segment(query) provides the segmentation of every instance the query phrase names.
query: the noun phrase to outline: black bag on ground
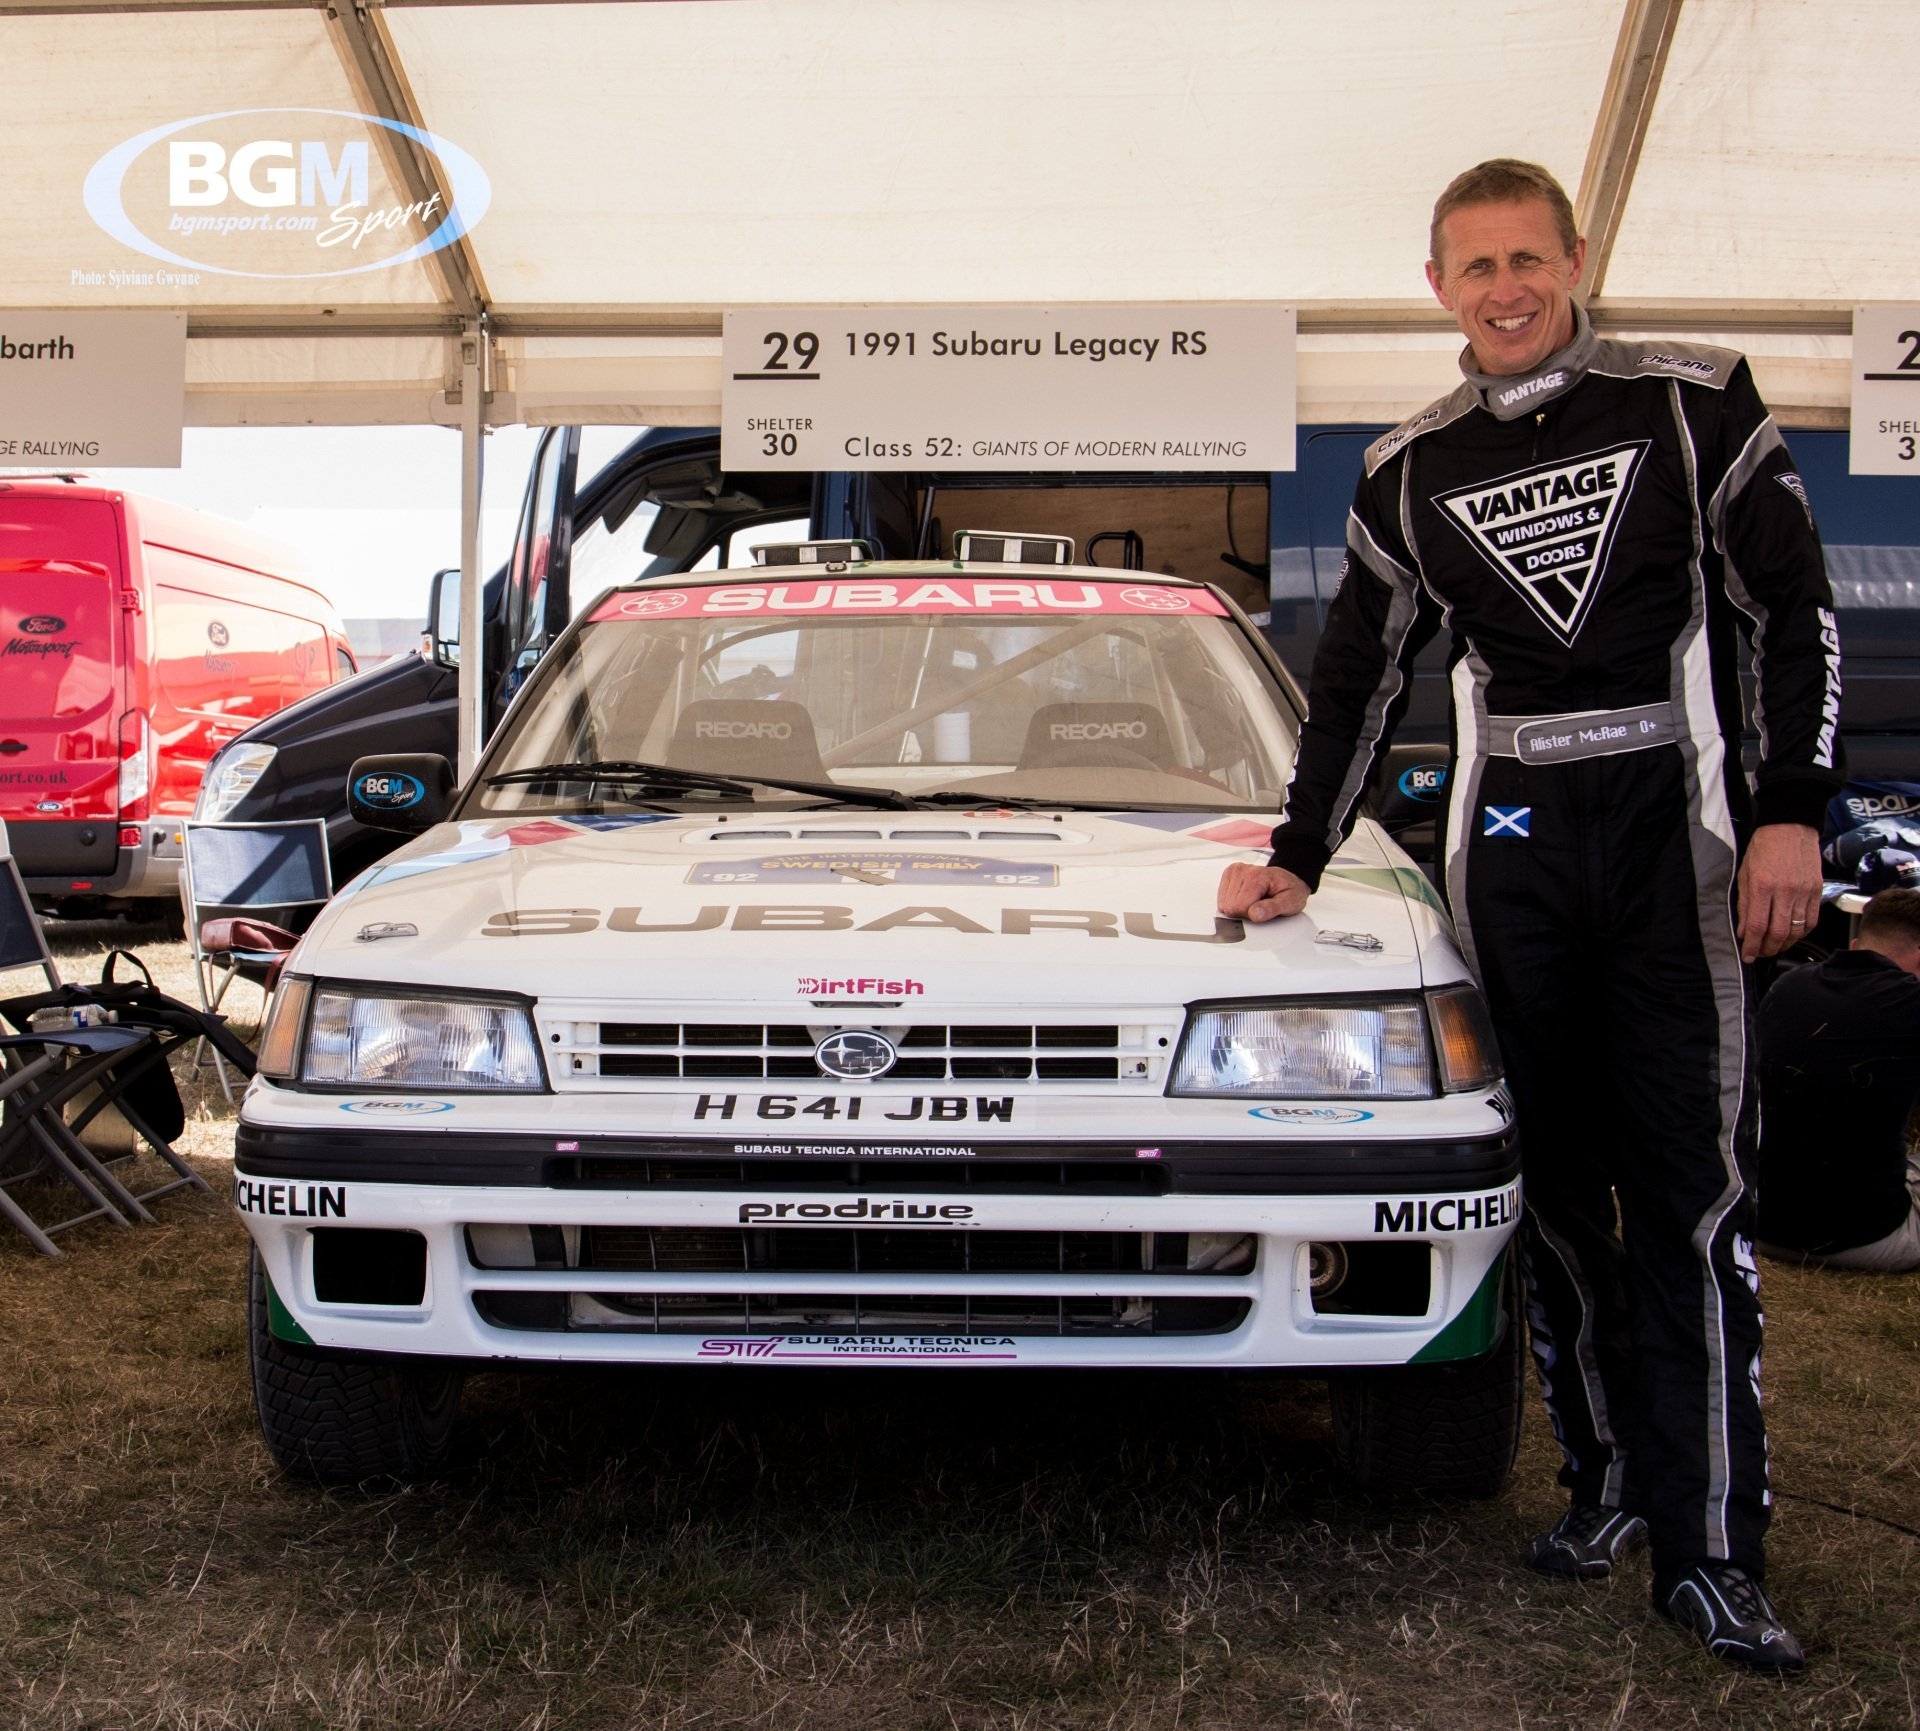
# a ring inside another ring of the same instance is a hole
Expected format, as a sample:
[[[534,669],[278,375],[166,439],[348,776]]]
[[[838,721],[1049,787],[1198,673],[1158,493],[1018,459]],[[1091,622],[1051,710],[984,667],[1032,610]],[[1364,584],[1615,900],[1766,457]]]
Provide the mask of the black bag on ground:
[[[0,1001],[0,1016],[18,1032],[29,1032],[30,1017],[40,1009],[95,1006],[112,1012],[121,1025],[151,1029],[161,1036],[159,1046],[135,1053],[107,1072],[111,1082],[132,1113],[162,1139],[170,1142],[185,1129],[184,1107],[166,1055],[185,1042],[204,1038],[243,1075],[251,1078],[256,1067],[253,1051],[225,1027],[225,1018],[169,996],[156,988],[143,962],[129,951],[115,950],[107,955],[98,984],[66,984],[50,990]],[[123,957],[141,972],[139,980],[118,980],[117,961]]]

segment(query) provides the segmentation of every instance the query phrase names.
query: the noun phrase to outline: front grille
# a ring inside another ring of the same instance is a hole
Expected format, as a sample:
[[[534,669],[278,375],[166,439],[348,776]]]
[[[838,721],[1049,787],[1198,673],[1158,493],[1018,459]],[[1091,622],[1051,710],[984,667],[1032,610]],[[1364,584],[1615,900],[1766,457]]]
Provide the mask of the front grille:
[[[706,1272],[982,1274],[1156,1272],[1185,1273],[1186,1235],[1168,1235],[1162,1252],[1178,1250],[1178,1265],[1155,1268],[1155,1238],[1141,1233],[804,1227],[696,1228],[635,1226],[588,1226],[580,1229],[580,1267],[599,1271]]]
[[[625,1331],[661,1334],[715,1333],[761,1335],[828,1333],[838,1336],[1140,1337],[1209,1335],[1230,1332],[1246,1321],[1252,1301],[1233,1297],[1148,1298],[1056,1298],[1023,1296],[976,1298],[747,1293],[595,1294],[479,1290],[473,1300],[482,1318],[497,1327],[526,1331]]]
[[[1163,1195],[1169,1191],[1170,1171],[1157,1161],[1084,1160],[1070,1161],[986,1159],[858,1160],[787,1158],[765,1161],[582,1156],[551,1159],[547,1164],[545,1182],[554,1188],[708,1191],[860,1191],[881,1188],[894,1192],[972,1192],[991,1194]]]
[[[884,1091],[901,1085],[937,1083],[1116,1083],[1156,1090],[1163,1078],[1179,1025],[1171,1019],[1163,1023],[1067,1023],[1048,1025],[1018,1021],[893,1025],[870,1021],[850,1022],[845,1026],[876,1027],[893,1041],[900,1054],[892,1069],[869,1085]],[[543,1036],[554,1058],[557,1085],[589,1085],[598,1080],[672,1081],[761,1080],[839,1084],[820,1069],[813,1056],[818,1041],[842,1023],[695,1022],[543,1020]]]

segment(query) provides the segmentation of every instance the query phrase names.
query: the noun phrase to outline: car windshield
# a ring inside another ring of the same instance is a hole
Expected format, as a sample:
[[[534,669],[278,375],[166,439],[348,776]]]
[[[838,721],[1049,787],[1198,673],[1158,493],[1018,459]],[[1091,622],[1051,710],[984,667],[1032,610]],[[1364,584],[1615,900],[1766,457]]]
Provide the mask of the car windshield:
[[[1014,571],[988,582],[953,564],[928,564],[820,581],[613,591],[548,659],[504,726],[463,806],[463,816],[629,808],[704,809],[831,802],[827,789],[875,790],[933,804],[980,800],[1101,808],[1277,811],[1291,763],[1296,731],[1290,704],[1241,627],[1207,590],[1147,582],[1121,583]]]

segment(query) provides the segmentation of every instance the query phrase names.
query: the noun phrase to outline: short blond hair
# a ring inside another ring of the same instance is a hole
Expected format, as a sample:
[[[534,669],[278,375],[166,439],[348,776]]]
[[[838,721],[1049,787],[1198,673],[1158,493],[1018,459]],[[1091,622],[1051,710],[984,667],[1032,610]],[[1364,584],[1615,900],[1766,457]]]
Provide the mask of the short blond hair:
[[[1571,255],[1579,242],[1573,207],[1563,187],[1551,172],[1537,164],[1510,157],[1485,160],[1455,177],[1442,192],[1433,209],[1430,230],[1430,257],[1438,264],[1440,257],[1440,232],[1443,219],[1457,209],[1468,206],[1538,200],[1545,202],[1553,213],[1563,249]]]

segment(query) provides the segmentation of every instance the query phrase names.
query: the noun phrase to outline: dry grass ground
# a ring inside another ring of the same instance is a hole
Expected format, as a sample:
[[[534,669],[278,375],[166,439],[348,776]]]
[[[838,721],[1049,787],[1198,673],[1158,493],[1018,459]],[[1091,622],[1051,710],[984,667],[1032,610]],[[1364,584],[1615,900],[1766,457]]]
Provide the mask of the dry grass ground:
[[[168,1198],[157,1229],[80,1228],[57,1264],[0,1240],[0,1718],[33,1727],[787,1727],[968,1728],[1920,1726],[1920,1537],[1920,1453],[1920,1277],[1873,1279],[1768,1269],[1768,1379],[1777,1489],[1772,1582],[1813,1654],[1807,1677],[1782,1686],[1724,1670],[1647,1612],[1645,1567],[1585,1591],[1539,1580],[1518,1564],[1525,1539],[1556,1512],[1553,1447],[1536,1410],[1511,1488],[1491,1503],[1357,1497],[1331,1475],[1324,1394],[1313,1384],[1135,1376],[982,1378],[877,1372],[487,1375],[468,1386],[466,1439],[445,1482],[368,1499],[330,1497],[281,1478],[258,1441],[249,1406],[242,1304],[243,1234],[218,1196]],[[215,1179],[232,1120],[205,1080],[192,1091],[189,1145]],[[91,975],[99,927],[61,938],[68,974]]]

